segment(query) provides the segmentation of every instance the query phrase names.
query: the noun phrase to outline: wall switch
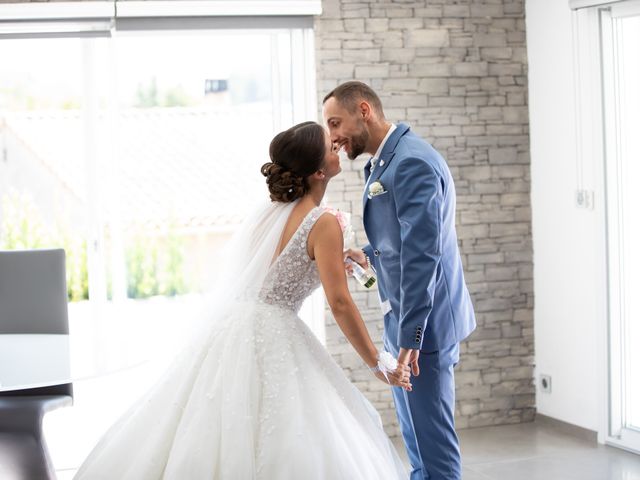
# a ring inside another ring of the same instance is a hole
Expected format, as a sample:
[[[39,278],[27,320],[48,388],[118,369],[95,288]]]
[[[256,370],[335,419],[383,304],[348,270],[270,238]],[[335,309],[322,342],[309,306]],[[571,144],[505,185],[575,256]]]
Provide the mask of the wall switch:
[[[580,190],[576,190],[576,195],[575,199],[576,205],[579,208],[587,209],[592,210],[594,207],[594,199],[595,195],[594,191],[590,190],[582,189],[578,189]]]
[[[550,375],[541,374],[539,383],[540,387],[540,391],[546,393],[551,393],[552,390],[551,377]]]

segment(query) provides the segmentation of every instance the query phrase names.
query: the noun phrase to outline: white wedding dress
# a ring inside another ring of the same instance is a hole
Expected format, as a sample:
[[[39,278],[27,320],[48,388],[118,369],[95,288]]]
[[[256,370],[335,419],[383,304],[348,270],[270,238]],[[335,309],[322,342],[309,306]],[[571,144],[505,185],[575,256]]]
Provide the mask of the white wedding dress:
[[[254,299],[246,294],[225,302],[225,308],[217,307],[217,312],[197,341],[181,353],[160,381],[109,430],[76,473],[78,479],[165,479],[188,480],[210,479],[321,480],[387,480],[409,478],[396,452],[383,430],[379,415],[296,314],[305,298],[320,285],[317,267],[307,254],[307,236],[318,218],[328,210],[318,206],[308,214],[283,251],[271,265],[273,255],[269,257],[263,280]],[[279,218],[287,218],[290,206],[280,210]],[[267,251],[277,243],[270,242]]]

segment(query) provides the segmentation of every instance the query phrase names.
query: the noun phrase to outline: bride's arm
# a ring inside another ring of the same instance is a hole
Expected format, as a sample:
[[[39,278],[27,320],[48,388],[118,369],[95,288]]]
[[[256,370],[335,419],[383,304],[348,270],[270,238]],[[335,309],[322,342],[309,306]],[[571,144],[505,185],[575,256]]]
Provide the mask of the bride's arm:
[[[317,265],[324,291],[333,315],[340,329],[356,351],[370,368],[376,366],[378,351],[370,337],[363,320],[350,294],[343,264],[343,236],[339,223],[333,214],[324,214],[317,221],[310,233],[308,240],[309,252],[315,260]],[[393,376],[392,380],[393,384],[407,388],[411,388],[407,375]]]

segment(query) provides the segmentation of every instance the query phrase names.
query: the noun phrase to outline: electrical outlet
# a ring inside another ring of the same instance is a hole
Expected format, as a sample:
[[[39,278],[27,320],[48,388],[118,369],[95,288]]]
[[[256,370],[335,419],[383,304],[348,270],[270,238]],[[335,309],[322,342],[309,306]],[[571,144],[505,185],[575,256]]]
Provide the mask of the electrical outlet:
[[[549,375],[541,374],[540,377],[540,391],[544,393],[551,393],[552,389],[551,376]]]

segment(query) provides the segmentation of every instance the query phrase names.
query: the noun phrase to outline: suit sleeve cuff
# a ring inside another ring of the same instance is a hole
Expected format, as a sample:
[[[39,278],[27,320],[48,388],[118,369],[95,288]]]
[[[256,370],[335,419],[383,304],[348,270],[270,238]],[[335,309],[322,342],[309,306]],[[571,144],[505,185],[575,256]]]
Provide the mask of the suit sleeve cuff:
[[[401,348],[410,349],[414,349],[421,350],[424,337],[424,330],[422,326],[416,326],[414,329],[410,328],[403,330],[401,329],[398,335],[398,346]]]

